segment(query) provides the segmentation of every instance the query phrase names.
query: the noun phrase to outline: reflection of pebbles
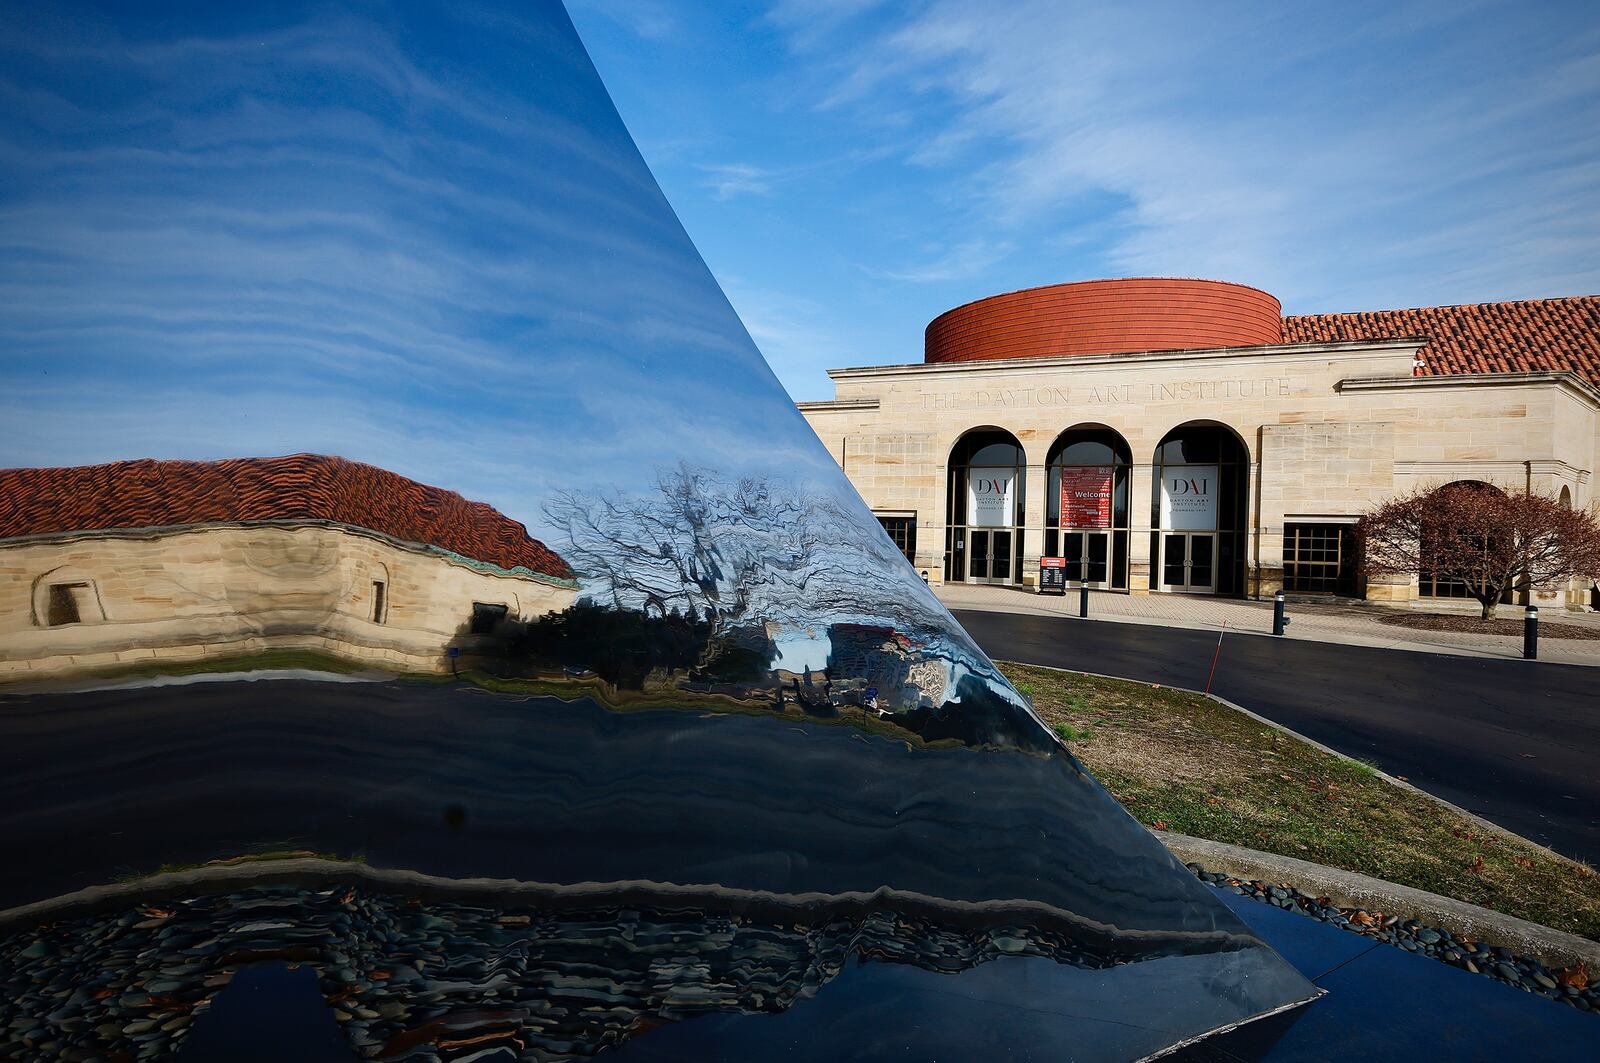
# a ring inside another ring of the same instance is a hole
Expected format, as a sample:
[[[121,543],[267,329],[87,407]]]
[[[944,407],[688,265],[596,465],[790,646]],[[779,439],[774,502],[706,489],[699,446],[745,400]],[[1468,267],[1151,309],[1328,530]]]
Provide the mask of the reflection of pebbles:
[[[487,1057],[544,1060],[584,1056],[665,1023],[708,1012],[779,1012],[836,977],[851,955],[949,973],[964,971],[1001,955],[1041,956],[1084,968],[1115,964],[1056,933],[1015,926],[956,928],[890,911],[801,922],[758,921],[738,916],[608,907],[558,913],[411,900],[344,888],[311,893],[277,886],[43,925],[0,943],[0,1018],[11,1059],[83,1060],[120,1050],[140,1060],[162,1057],[178,1048],[195,1020],[240,966],[273,960],[312,965],[333,1012],[359,1054],[371,1059],[460,1060]]]

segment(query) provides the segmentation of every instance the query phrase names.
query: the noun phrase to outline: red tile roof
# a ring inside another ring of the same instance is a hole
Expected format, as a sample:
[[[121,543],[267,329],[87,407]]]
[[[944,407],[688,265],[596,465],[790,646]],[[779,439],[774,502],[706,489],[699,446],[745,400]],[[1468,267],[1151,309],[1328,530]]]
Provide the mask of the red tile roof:
[[[1285,343],[1353,341],[1406,337],[1425,337],[1430,341],[1418,354],[1424,363],[1416,375],[1431,375],[1568,370],[1600,386],[1600,296],[1573,297],[1368,312],[1290,316],[1283,319]]]
[[[483,503],[470,501],[455,492],[421,484],[378,467],[329,456],[300,454],[282,457],[230,459],[216,462],[135,460],[86,467],[0,469],[0,539],[75,531],[184,526],[255,521],[327,521],[360,527],[408,542],[430,546],[507,570],[522,569],[563,579],[573,577],[571,567],[553,551],[528,535],[525,526]]]

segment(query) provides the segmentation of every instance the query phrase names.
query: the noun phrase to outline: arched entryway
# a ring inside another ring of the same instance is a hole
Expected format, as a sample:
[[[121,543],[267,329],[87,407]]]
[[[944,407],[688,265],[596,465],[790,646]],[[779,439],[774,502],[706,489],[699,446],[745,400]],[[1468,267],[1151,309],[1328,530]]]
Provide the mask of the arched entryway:
[[[1046,525],[1044,531],[1044,555],[1065,557],[1067,578],[1075,580],[1086,579],[1091,586],[1112,589],[1128,588],[1129,489],[1132,450],[1118,432],[1102,425],[1078,425],[1060,434],[1047,455]]]
[[[1169,592],[1238,595],[1245,593],[1246,533],[1249,463],[1246,445],[1231,428],[1212,422],[1190,422],[1172,429],[1154,451],[1151,509],[1152,589]]]
[[[1439,527],[1433,531],[1439,538],[1430,540],[1425,527],[1422,552],[1424,559],[1440,551],[1453,559],[1465,553],[1474,556],[1480,550],[1486,555],[1495,554],[1498,544],[1491,540],[1466,534],[1458,527]],[[1418,596],[1423,599],[1468,601],[1483,593],[1485,585],[1481,579],[1473,586],[1459,577],[1447,575],[1424,566],[1418,573]],[[1447,483],[1436,489],[1436,493],[1456,492],[1505,494],[1500,488],[1484,481],[1463,479]],[[1513,589],[1508,586],[1500,593],[1499,602],[1509,604],[1513,599]]]
[[[969,431],[953,446],[948,463],[947,504],[948,519],[945,578],[949,582],[1020,583],[1023,537],[1021,524],[1024,510],[1025,456],[1019,441],[1010,433],[993,427]]]

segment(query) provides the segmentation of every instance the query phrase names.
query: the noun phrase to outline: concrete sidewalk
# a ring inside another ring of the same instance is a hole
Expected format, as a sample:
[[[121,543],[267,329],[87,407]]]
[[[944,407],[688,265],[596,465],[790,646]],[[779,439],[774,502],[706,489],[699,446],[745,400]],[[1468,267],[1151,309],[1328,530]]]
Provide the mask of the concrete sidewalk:
[[[1522,637],[1458,632],[1415,630],[1383,623],[1377,618],[1388,613],[1383,607],[1344,603],[1289,602],[1288,612],[1292,621],[1285,637],[1291,639],[1505,659],[1521,659]],[[1111,622],[1271,635],[1274,603],[1203,596],[1156,594],[1135,596],[1103,591],[1090,591],[1090,619]],[[1040,595],[1026,588],[946,583],[934,588],[936,595],[951,609],[973,609],[1039,615],[1077,617],[1080,592],[1074,587],[1064,596]],[[1559,639],[1541,635],[1538,649],[1539,661],[1600,666],[1600,640]],[[1600,628],[1600,614],[1542,610],[1542,621]],[[1502,607],[1502,614],[1521,619],[1521,607]]]

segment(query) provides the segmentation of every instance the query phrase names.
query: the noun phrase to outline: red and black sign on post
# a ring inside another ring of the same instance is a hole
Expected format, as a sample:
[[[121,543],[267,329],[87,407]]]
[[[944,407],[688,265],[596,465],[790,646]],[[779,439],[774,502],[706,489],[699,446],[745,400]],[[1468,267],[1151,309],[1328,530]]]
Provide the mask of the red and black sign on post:
[[[1062,557],[1041,557],[1038,585],[1038,594],[1065,594],[1067,577],[1066,568],[1066,559]]]

